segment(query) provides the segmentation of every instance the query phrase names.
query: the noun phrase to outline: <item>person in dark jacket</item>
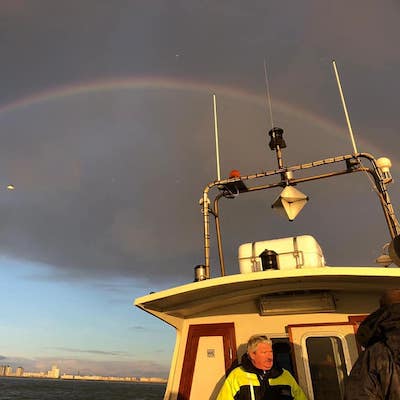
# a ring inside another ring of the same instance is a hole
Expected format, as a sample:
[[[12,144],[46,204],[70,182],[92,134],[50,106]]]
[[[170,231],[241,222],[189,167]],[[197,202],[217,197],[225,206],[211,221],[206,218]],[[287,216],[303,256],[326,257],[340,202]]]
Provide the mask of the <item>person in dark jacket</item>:
[[[247,344],[247,352],[243,355],[240,366],[231,371],[224,383],[218,395],[217,400],[307,400],[306,396],[292,375],[286,370],[274,365],[273,358],[272,343],[270,339],[263,335],[254,335],[249,340]]]
[[[360,325],[356,335],[357,341],[365,349],[360,355],[353,367],[345,385],[345,400],[400,400],[400,289],[394,289],[386,292],[382,297],[380,303],[380,308],[368,316]]]

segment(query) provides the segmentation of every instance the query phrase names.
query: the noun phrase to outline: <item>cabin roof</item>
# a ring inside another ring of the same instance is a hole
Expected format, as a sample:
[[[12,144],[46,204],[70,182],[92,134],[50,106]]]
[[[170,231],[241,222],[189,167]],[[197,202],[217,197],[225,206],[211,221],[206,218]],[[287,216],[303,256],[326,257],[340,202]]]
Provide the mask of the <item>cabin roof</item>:
[[[388,288],[400,288],[400,268],[366,267],[324,267],[320,268],[307,268],[287,270],[272,270],[226,276],[190,283],[147,295],[136,299],[134,304],[148,312],[157,316],[162,319],[170,322],[170,317],[181,319],[188,318],[220,308],[227,304],[238,304],[258,299],[262,295],[286,292],[316,290],[326,290],[375,293],[380,292]]]

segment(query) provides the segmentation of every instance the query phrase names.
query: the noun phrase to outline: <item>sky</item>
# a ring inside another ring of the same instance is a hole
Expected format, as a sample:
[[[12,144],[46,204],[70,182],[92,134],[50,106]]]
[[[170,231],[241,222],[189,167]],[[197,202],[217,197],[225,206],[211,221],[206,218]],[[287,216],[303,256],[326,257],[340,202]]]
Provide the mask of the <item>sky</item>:
[[[193,268],[203,262],[201,211],[198,202],[206,185],[217,179],[212,94],[217,98],[221,175],[226,178],[232,168],[245,175],[276,168],[276,155],[269,150],[267,134],[272,125],[284,128],[287,146],[282,155],[286,166],[353,152],[331,62],[336,60],[358,150],[391,158],[394,184],[389,187],[394,208],[398,211],[400,164],[398,155],[400,123],[398,108],[400,53],[398,49],[400,5],[399,1],[295,1],[124,0],[4,0],[0,2],[0,262],[2,302],[0,308],[0,364],[23,367],[28,371],[46,371],[55,363],[66,373],[167,377],[175,339],[175,330],[133,306],[134,298],[194,280]],[[359,174],[298,186],[311,199],[294,223],[272,213],[270,206],[279,192],[273,191],[221,201],[221,219],[227,273],[238,273],[237,248],[241,243],[305,234],[313,235],[321,245],[328,265],[374,265],[389,237],[379,202],[367,179]],[[215,248],[211,254],[211,275],[220,275]],[[272,121],[267,97],[264,63],[267,71],[271,101]],[[12,192],[5,188],[10,182],[16,187]]]

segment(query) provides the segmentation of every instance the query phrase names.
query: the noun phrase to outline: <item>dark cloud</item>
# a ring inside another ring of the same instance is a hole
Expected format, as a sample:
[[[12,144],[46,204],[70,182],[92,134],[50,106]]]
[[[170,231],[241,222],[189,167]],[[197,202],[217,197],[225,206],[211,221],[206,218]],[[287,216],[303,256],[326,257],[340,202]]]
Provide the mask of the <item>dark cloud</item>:
[[[2,1],[2,78],[4,83],[0,99],[3,105],[65,84],[76,85],[110,77],[159,76],[179,82],[176,88],[127,88],[55,97],[0,113],[1,140],[0,153],[0,183],[12,181],[18,189],[1,195],[0,251],[8,256],[49,265],[52,279],[69,280],[88,279],[101,281],[116,277],[163,282],[187,282],[193,279],[193,267],[202,262],[202,220],[198,202],[204,186],[216,177],[211,97],[218,85],[234,88],[233,93],[219,89],[217,94],[220,123],[221,162],[224,176],[237,167],[245,174],[276,167],[275,156],[268,148],[265,136],[270,124],[265,98],[263,59],[267,58],[274,123],[285,128],[288,147],[284,154],[286,164],[296,164],[352,151],[330,62],[333,57],[338,61],[356,133],[363,151],[383,150],[396,160],[393,173],[400,173],[396,157],[399,121],[395,104],[399,89],[397,75],[399,56],[393,49],[399,33],[395,5],[389,4],[367,7],[341,2],[330,5],[314,1],[297,5],[292,2],[268,3],[257,1],[245,6],[240,2],[199,2],[190,5],[181,1],[144,3],[140,6],[129,1],[56,4],[50,0],[37,3]],[[311,232],[322,243],[329,263],[371,263],[388,237],[376,199],[366,181],[349,178],[341,190],[337,180],[314,188],[311,184],[303,185],[312,200],[297,221],[289,223],[270,214],[269,206],[278,192],[255,196],[255,204],[243,196],[232,201],[223,201],[222,220],[225,250],[230,272],[237,272],[236,252],[239,243]],[[184,87],[185,80],[203,82],[202,88]],[[346,223],[352,217],[357,218],[355,224]],[[212,262],[216,265],[216,255],[213,251]]]
[[[119,357],[123,356],[127,356],[128,354],[127,352],[115,351],[104,351],[100,350],[80,349],[72,348],[58,347],[53,349],[58,350],[59,350],[63,352],[80,353],[86,353],[96,355],[117,356]]]
[[[134,326],[130,327],[130,329],[135,330],[141,330],[139,331],[144,330],[146,329],[142,326]]]

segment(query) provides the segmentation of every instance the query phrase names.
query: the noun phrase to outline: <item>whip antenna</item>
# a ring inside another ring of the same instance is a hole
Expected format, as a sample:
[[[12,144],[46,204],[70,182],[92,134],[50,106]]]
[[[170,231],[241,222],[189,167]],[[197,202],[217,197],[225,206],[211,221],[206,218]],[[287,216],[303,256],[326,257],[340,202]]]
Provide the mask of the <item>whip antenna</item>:
[[[217,179],[219,182],[221,178],[220,175],[220,168],[219,151],[219,147],[218,128],[217,113],[216,100],[216,96],[217,95],[213,94],[213,101],[214,119],[214,123],[215,139],[216,153],[217,173]]]
[[[355,141],[352,129],[350,120],[348,114],[346,104],[343,93],[342,89],[338,72],[336,66],[335,60],[332,61],[332,62],[336,78],[339,91],[341,98],[342,103],[346,119],[350,136],[355,154],[359,153],[358,152]]]
[[[273,130],[274,126],[272,112],[272,104],[271,100],[269,83],[267,71],[266,61],[264,57],[264,68],[265,82],[267,99],[268,103],[267,104],[267,109],[269,109],[269,112],[271,124],[271,127]]]
[[[344,97],[341,86],[339,75],[336,66],[335,60],[332,60],[332,62],[340,94],[344,111],[348,127],[349,132],[353,147],[355,156],[358,152],[355,141],[350,121],[348,114]],[[378,195],[379,197],[383,197],[382,196],[380,192],[376,187],[376,183],[370,175],[365,171],[365,175],[366,175],[373,189]],[[362,165],[362,162],[357,157],[357,161]],[[391,212],[390,208],[386,205],[386,208]]]

